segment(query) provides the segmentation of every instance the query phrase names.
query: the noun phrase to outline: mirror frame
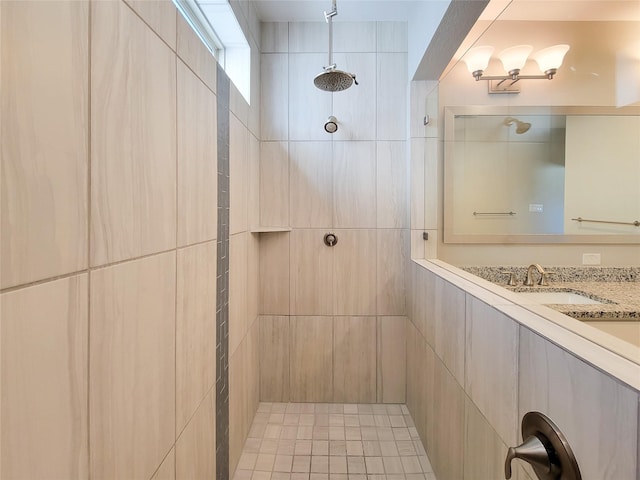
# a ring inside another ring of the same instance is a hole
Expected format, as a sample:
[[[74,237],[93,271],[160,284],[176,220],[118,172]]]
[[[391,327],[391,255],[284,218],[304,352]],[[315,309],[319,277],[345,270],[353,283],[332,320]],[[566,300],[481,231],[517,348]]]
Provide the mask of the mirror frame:
[[[454,149],[450,148],[454,140],[454,120],[456,116],[465,115],[500,115],[504,116],[537,115],[605,115],[627,116],[634,115],[640,116],[640,107],[632,106],[618,108],[614,107],[588,106],[496,106],[479,105],[475,106],[444,106],[444,181],[443,224],[444,243],[451,244],[613,244],[640,244],[640,234],[604,234],[600,235],[554,234],[455,234],[452,229],[454,220],[451,205],[456,194],[452,175],[454,159]]]

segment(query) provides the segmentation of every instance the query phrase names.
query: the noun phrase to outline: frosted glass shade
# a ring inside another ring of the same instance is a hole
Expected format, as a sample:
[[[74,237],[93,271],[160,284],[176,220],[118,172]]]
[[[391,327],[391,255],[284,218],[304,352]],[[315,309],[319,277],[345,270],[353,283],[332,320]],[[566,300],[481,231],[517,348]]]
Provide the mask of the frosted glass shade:
[[[508,48],[502,51],[498,56],[502,63],[505,70],[508,72],[515,70],[519,70],[523,68],[529,55],[534,48],[530,45],[520,45]]]
[[[570,48],[570,46],[565,44],[559,44],[541,50],[535,53],[532,57],[537,62],[539,69],[543,72],[559,68],[562,64],[564,57]]]
[[[471,49],[467,52],[463,59],[470,73],[473,73],[477,71],[484,71],[488,65],[491,56],[495,48],[491,46],[479,46]]]

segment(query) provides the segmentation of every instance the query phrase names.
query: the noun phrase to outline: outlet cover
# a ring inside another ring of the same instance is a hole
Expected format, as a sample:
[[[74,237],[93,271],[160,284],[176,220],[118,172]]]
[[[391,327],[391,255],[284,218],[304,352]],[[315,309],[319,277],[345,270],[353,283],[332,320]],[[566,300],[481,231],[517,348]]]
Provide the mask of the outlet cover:
[[[582,257],[582,264],[585,265],[600,265],[601,263],[601,255],[598,253],[584,253]]]
[[[543,204],[529,204],[529,212],[542,213],[543,211]]]

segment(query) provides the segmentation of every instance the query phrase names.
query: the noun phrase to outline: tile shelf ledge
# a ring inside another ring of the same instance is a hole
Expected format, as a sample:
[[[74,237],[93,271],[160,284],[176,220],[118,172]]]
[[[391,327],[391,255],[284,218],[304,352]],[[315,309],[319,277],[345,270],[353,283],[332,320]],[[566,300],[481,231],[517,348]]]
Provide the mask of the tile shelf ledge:
[[[257,227],[250,229],[251,233],[272,233],[289,232],[293,231],[291,227]]]

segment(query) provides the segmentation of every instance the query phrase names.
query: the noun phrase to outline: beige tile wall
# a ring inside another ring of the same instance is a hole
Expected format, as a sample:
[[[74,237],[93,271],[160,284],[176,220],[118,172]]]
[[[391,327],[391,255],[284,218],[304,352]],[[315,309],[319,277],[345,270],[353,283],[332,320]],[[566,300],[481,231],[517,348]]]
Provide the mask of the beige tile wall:
[[[410,320],[407,324],[407,402],[438,479],[447,480],[487,478],[502,478],[507,448],[521,443],[520,422],[526,411],[539,411],[549,416],[563,432],[576,455],[583,478],[614,479],[622,478],[635,479],[638,471],[638,392],[614,379],[526,328],[478,297],[478,292],[467,293],[461,281],[456,285],[435,271],[414,263]],[[536,478],[532,470],[519,461],[514,461],[514,478],[524,480]],[[416,300],[433,290],[437,297],[425,303]]]
[[[261,370],[262,400],[288,400],[358,402],[403,402],[405,397],[405,357],[406,269],[410,251],[406,108],[406,24],[390,22],[366,22],[335,24],[335,58],[338,68],[355,73],[360,84],[344,92],[328,93],[315,88],[310,80],[320,72],[326,47],[326,24],[320,22],[262,23],[262,121],[260,219],[262,227],[292,227],[292,232],[260,234],[260,311],[264,325],[260,351],[277,365]],[[308,323],[320,333],[323,342],[313,343],[300,336],[299,327]],[[333,136],[322,129],[330,114],[337,117],[339,128]],[[323,236],[330,231],[336,234],[339,242],[331,249],[324,244]],[[320,372],[324,388],[316,388],[314,372]],[[289,355],[288,361],[275,352],[287,346]],[[362,358],[353,356],[353,345],[362,346]],[[380,40],[390,35],[401,34],[392,43]],[[291,315],[289,325],[280,316]]]
[[[1,134],[1,187],[2,191],[1,222],[2,240],[0,248],[2,266],[1,289],[79,271],[87,267],[88,243],[88,197],[87,185],[89,132],[87,120],[89,109],[89,90],[87,80],[89,72],[89,4],[70,2],[42,3],[29,2],[3,2],[1,26],[2,64],[0,104]]]
[[[1,360],[1,397],[0,476],[4,478],[93,478],[190,479],[215,477],[217,175],[216,62],[170,1],[125,1],[0,2],[2,29],[2,151]],[[235,462],[258,404],[259,380],[259,241],[248,228],[259,223],[259,88],[254,88],[251,108],[231,86],[232,249],[230,298],[232,305],[231,405],[241,406],[233,411],[231,463]],[[252,32],[254,79],[259,79],[259,50]],[[243,17],[241,24],[260,29]]]

